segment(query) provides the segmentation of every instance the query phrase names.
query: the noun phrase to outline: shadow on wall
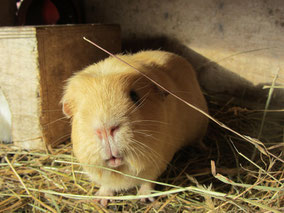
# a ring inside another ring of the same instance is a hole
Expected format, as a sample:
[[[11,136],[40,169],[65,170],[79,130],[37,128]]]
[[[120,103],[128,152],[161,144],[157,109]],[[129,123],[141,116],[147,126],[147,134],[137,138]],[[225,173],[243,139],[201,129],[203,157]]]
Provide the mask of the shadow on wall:
[[[157,38],[142,39],[136,38],[124,40],[121,47],[124,52],[130,52],[134,53],[141,50],[154,49],[158,49],[173,52],[186,58],[193,66],[197,72],[197,75],[201,86],[208,96],[213,97],[214,101],[219,101],[225,104],[229,101],[233,101],[234,104],[252,109],[264,109],[267,100],[269,89],[263,89],[263,85],[271,85],[271,82],[264,83],[256,86],[247,80],[235,73],[221,66],[205,57],[190,49],[177,40],[165,37],[155,37]],[[271,100],[269,109],[280,109],[284,104],[284,89],[275,89]]]
[[[207,58],[190,49],[177,40],[163,37],[158,38],[144,39],[130,39],[122,42],[122,50],[125,52],[130,52],[134,53],[141,50],[154,49],[158,49],[173,52],[186,58],[193,66],[197,72],[197,77],[204,92],[207,100],[210,114],[217,119],[240,133],[251,137],[258,138],[263,142],[279,141],[283,141],[283,132],[284,120],[283,111],[275,111],[266,113],[265,122],[263,128],[261,127],[263,118],[265,105],[268,98],[269,89],[263,89],[263,85],[271,85],[271,82],[267,82],[260,85],[254,85],[249,81],[243,78],[237,74],[217,64],[217,62],[211,61]],[[274,89],[270,104],[268,109],[283,109],[284,103],[284,89]],[[211,122],[209,129],[213,130],[214,134],[221,134],[216,132],[216,129],[222,130],[218,126]]]

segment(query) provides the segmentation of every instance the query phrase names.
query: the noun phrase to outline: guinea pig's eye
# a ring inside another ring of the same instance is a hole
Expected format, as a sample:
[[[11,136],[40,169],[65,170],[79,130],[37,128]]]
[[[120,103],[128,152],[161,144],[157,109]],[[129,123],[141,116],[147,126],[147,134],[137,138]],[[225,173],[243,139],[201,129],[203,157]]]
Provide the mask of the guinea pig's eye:
[[[140,97],[139,96],[134,90],[130,90],[129,95],[132,101],[137,105],[139,104]]]

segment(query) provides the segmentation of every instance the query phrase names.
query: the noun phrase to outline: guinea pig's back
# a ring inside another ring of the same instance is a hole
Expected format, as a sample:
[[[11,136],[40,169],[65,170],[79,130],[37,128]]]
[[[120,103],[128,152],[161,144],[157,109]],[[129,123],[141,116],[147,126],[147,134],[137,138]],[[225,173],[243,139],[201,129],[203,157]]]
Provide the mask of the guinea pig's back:
[[[172,53],[163,51],[152,50],[150,51],[142,51],[132,55],[121,55],[120,57],[150,77],[158,83],[189,103],[197,107],[207,113],[208,111],[207,104],[197,79],[195,71],[190,63],[184,58]],[[193,143],[199,143],[207,131],[208,122],[208,118],[189,106],[169,94],[164,104],[167,106],[167,121],[169,124],[168,132],[171,132],[178,147],[179,147]]]
[[[149,66],[153,67],[151,72],[161,71],[168,77],[169,81],[165,80],[159,73],[155,80],[163,86],[189,103],[197,107],[207,113],[208,111],[207,104],[198,82],[195,71],[189,62],[185,59],[175,54],[162,51],[143,51],[132,56],[139,62]],[[184,103],[172,96],[168,96],[167,100],[169,108],[168,115],[168,123],[174,124],[173,127],[174,135],[176,135],[176,139],[185,144],[180,144],[183,145],[198,142],[203,138],[207,130],[208,118]]]

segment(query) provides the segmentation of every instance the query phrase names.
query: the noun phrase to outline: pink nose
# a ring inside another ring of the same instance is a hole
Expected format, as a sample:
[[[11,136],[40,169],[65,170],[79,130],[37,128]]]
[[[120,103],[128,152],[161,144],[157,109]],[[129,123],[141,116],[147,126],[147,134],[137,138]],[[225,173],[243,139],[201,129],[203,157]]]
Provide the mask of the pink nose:
[[[116,132],[119,128],[119,126],[113,126],[109,128],[106,128],[104,127],[96,130],[96,133],[100,139],[104,138],[113,137],[114,137],[114,136]]]

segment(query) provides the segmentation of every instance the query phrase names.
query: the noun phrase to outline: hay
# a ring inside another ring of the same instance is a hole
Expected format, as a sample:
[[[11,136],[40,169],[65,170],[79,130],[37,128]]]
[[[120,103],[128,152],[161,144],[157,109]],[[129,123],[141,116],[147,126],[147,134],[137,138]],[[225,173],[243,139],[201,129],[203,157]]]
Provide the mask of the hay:
[[[192,146],[177,153],[167,170],[157,182],[157,191],[150,196],[156,196],[156,201],[152,203],[144,203],[138,200],[144,196],[135,196],[135,189],[124,193],[120,193],[108,207],[104,207],[93,201],[95,192],[99,189],[90,181],[81,169],[81,166],[72,155],[72,148],[70,143],[63,144],[57,148],[45,153],[34,151],[17,150],[11,145],[0,144],[0,212],[11,212],[15,211],[22,212],[101,212],[117,211],[144,212],[156,212],[160,211],[171,212],[185,211],[206,212],[284,212],[284,176],[283,151],[283,143],[274,142],[283,139],[283,125],[276,119],[280,117],[273,115],[272,117],[267,116],[265,121],[270,124],[268,129],[263,128],[263,135],[267,142],[265,148],[258,146],[256,160],[251,162],[250,157],[253,147],[250,143],[225,130],[216,124],[211,122],[205,142],[210,149],[207,153]],[[218,105],[208,97],[212,115],[244,135],[254,136],[258,134],[262,119],[263,111],[251,110],[236,106],[233,103]],[[282,135],[275,135],[275,131],[282,129]],[[278,158],[268,155],[265,149]],[[273,130],[269,136],[264,133]],[[270,113],[284,113],[273,111]]]
[[[124,212],[223,212],[284,212],[284,167],[283,152],[284,148],[283,109],[277,110],[268,110],[273,90],[279,88],[273,84],[269,88],[269,93],[264,110],[250,110],[236,104],[232,98],[224,102],[216,97],[207,96],[212,121],[209,126],[208,133],[204,141],[209,149],[205,151],[194,147],[185,148],[176,154],[165,173],[160,177],[158,181],[154,181],[157,190],[147,197],[157,197],[153,203],[144,203],[139,200],[146,197],[142,195],[135,195],[135,189],[119,194],[114,197],[108,197],[94,196],[99,187],[90,182],[82,170],[81,165],[72,155],[72,148],[70,143],[62,144],[56,148],[43,152],[20,150],[8,144],[0,144],[0,212],[115,212],[119,211]],[[114,200],[105,208],[92,200],[96,198],[108,198]]]

